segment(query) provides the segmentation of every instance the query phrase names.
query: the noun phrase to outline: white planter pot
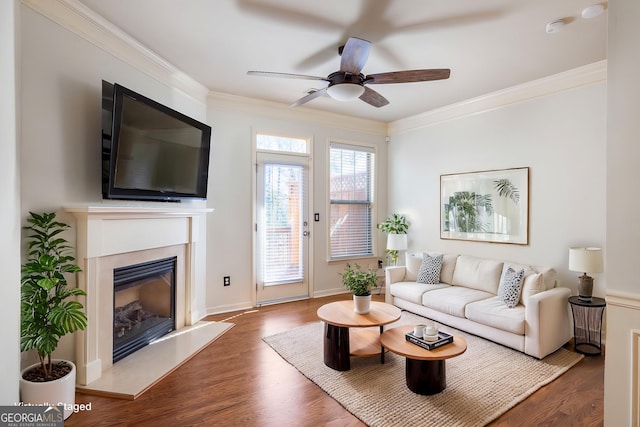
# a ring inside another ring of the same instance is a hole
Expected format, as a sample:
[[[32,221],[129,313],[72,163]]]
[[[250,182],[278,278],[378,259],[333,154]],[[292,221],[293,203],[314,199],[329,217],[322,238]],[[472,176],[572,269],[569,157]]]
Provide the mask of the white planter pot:
[[[21,376],[27,371],[41,365],[38,363],[25,368],[21,373],[20,382],[20,396],[21,402],[29,404],[48,404],[55,405],[64,404],[64,419],[67,419],[73,412],[73,406],[75,402],[76,370],[76,366],[72,362],[64,360],[72,367],[71,372],[64,377],[53,381],[45,382],[32,382],[24,380]],[[53,360],[54,364],[61,360]]]
[[[370,308],[371,299],[371,295],[361,296],[353,295],[354,305],[354,311],[358,314],[365,314],[369,312]]]

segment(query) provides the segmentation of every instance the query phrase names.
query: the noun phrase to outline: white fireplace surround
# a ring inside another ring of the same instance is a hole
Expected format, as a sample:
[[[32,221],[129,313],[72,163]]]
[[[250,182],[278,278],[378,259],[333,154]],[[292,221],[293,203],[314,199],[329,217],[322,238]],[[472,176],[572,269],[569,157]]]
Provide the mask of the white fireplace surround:
[[[88,319],[87,329],[76,333],[77,384],[86,385],[98,379],[112,366],[113,338],[113,269],[157,259],[176,256],[176,330],[192,325],[204,316],[205,309],[197,304],[205,301],[206,214],[213,209],[188,207],[86,206],[71,206],[63,208],[77,218],[77,261],[83,271],[78,274],[78,286],[87,292],[85,307]]]

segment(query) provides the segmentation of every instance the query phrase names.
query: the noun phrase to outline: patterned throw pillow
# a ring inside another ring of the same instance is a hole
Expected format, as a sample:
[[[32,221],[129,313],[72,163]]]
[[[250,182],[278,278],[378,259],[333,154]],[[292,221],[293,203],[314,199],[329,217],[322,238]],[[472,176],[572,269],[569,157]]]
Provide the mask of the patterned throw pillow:
[[[512,268],[510,267],[504,271],[501,277],[497,295],[504,301],[508,308],[515,308],[519,301],[524,273],[524,269],[517,272]]]
[[[440,281],[440,275],[443,259],[443,255],[438,255],[433,257],[426,253],[424,253],[422,262],[418,273],[417,280],[418,283],[431,284],[438,284]]]

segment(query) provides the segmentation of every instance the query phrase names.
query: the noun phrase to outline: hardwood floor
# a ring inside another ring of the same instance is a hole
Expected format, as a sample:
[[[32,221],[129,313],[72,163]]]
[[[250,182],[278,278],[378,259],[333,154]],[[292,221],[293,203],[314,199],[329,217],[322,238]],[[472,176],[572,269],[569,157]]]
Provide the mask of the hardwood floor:
[[[290,329],[308,323],[317,321],[316,312],[318,307],[327,302],[350,298],[346,294],[337,296],[287,303],[239,312],[210,316],[208,320],[233,322],[236,326],[134,401],[130,401],[80,394],[76,396],[77,403],[91,403],[91,410],[78,412],[65,421],[65,426],[322,426],[364,426],[361,422],[280,357],[262,341],[261,337]],[[603,426],[604,356],[586,358],[555,381],[539,390],[526,400],[493,422],[490,426]],[[377,300],[382,300],[382,296],[373,296]]]

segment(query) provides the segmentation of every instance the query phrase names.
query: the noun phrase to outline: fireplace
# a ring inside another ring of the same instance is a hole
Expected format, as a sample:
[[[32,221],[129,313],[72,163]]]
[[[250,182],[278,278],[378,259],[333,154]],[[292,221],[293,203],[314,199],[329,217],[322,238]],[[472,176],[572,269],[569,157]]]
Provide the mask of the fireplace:
[[[118,268],[114,268],[113,354],[113,363],[136,351],[175,329],[175,277],[177,257],[171,257]]]
[[[174,335],[206,316],[205,267],[206,216],[212,209],[184,205],[141,206],[101,206],[69,206],[64,209],[77,217],[77,259],[82,271],[78,275],[78,286],[86,291],[85,308],[89,320],[86,330],[75,333],[77,380],[79,385],[88,385],[98,380],[114,366],[114,271],[121,268],[176,257],[174,301]],[[130,357],[122,360],[117,364],[129,363]],[[140,353],[150,346],[146,346],[135,353]]]

